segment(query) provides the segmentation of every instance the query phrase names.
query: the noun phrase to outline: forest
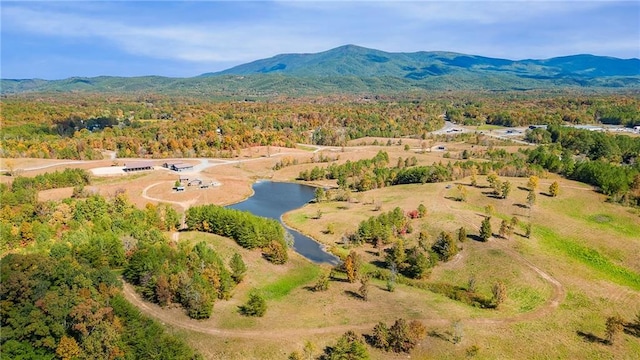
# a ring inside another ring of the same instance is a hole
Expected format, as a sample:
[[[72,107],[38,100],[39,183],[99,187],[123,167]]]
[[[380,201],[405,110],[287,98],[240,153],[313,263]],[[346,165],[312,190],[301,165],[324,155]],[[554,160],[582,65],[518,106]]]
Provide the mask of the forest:
[[[375,100],[364,97],[338,97],[290,99],[275,98],[262,102],[248,101],[240,102],[210,101],[194,98],[169,97],[158,95],[125,95],[119,96],[97,95],[75,96],[67,94],[31,98],[35,95],[10,96],[2,100],[1,119],[3,125],[0,156],[69,159],[102,159],[102,151],[113,151],[120,157],[167,158],[172,157],[231,157],[241,148],[263,145],[294,147],[296,143],[343,146],[350,140],[371,136],[398,138],[405,136],[426,137],[428,132],[440,128],[445,120],[467,125],[489,125],[520,126],[532,124],[573,124],[598,123],[622,124],[629,127],[640,124],[640,100],[632,94],[611,95],[571,93],[554,96],[537,92],[503,95],[479,93],[434,93],[432,97],[418,96],[380,98]]]
[[[324,292],[330,280],[335,287],[360,280],[361,289],[339,293],[366,302],[372,288],[390,294],[399,285],[430,291],[474,308],[495,309],[506,295],[498,281],[493,289],[477,289],[470,278],[467,286],[454,285],[455,271],[446,274],[446,281],[425,281],[440,265],[472,254],[467,239],[475,239],[483,246],[491,236],[506,243],[516,231],[525,239],[538,230],[541,247],[553,245],[551,231],[542,224],[532,231],[532,214],[538,178],[552,179],[546,202],[563,193],[557,181],[574,180],[592,186],[619,207],[631,213],[640,207],[640,137],[584,130],[562,125],[601,123],[631,127],[640,125],[640,99],[637,94],[569,93],[440,93],[427,97],[332,97],[302,99],[274,98],[267,101],[225,101],[150,95],[24,95],[7,97],[2,100],[0,157],[4,159],[104,159],[108,152],[115,152],[114,164],[121,158],[240,158],[240,151],[254,146],[302,148],[301,144],[333,147],[331,152],[304,153],[304,160],[256,155],[257,160],[265,160],[270,176],[282,170],[300,182],[318,186],[312,209],[317,216],[297,215],[296,219],[317,233],[339,240],[341,247],[329,246],[343,262],[326,273],[303,294]],[[187,345],[188,341],[141,313],[123,297],[123,281],[134,287],[139,297],[164,309],[178,307],[189,319],[214,319],[216,306],[231,303],[237,290],[247,288],[247,251],[256,252],[255,259],[285,272],[295,259],[290,258],[291,240],[280,222],[216,205],[189,205],[182,213],[168,203],[135,204],[125,186],[105,195],[84,189],[96,184],[120,184],[118,179],[96,179],[87,170],[72,168],[24,176],[13,163],[3,162],[6,173],[0,187],[0,315],[2,355],[8,358],[73,359],[199,359],[203,356]],[[366,359],[366,343],[381,351],[408,352],[426,335],[424,325],[399,319],[392,326],[380,321],[365,338],[349,331],[324,350],[326,359],[356,354]],[[380,200],[381,190],[419,184],[426,189],[438,183],[448,207],[467,207],[480,227],[430,228],[428,210],[421,202],[404,208]],[[517,147],[507,140],[494,140],[478,132],[459,134],[429,134],[443,126],[445,120],[476,127],[542,125],[549,126],[527,130],[523,138],[533,145]],[[528,223],[519,223],[516,217],[466,203],[468,191],[489,202],[520,196],[520,202],[510,206],[528,217]],[[264,316],[265,301],[257,291],[237,312],[243,316]],[[229,238],[239,246],[232,254],[220,253],[207,238],[213,234]],[[425,160],[433,144],[466,144],[464,150],[438,153],[439,159],[427,164]],[[72,196],[55,200],[38,200],[43,191],[67,188]],[[232,175],[256,178],[260,172],[238,162]],[[348,225],[332,220],[353,209],[362,210]],[[167,233],[191,233],[189,241],[174,242]],[[369,157],[351,155],[344,148],[367,149]],[[599,250],[579,252],[598,263]],[[375,258],[375,264],[362,264],[359,252]],[[517,187],[528,179],[536,185]],[[478,176],[489,185],[478,185]],[[556,246],[569,246],[571,239]]]

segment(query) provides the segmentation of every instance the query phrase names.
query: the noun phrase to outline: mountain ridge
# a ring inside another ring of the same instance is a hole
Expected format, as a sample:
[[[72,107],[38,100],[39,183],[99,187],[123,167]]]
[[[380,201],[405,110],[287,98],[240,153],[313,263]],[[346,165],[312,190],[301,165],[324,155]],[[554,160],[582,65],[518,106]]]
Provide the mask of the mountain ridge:
[[[434,90],[522,90],[574,88],[640,89],[640,58],[625,59],[587,54],[570,55],[545,59],[512,60],[444,51],[388,52],[350,44],[316,53],[295,53],[279,54],[269,58],[260,59],[224,70],[188,78],[174,78],[158,76],[120,77],[103,76],[95,77],[75,77],[59,80],[25,79],[1,79],[0,93],[5,94],[36,92],[151,92],[192,95],[210,94],[216,96],[246,96],[301,95],[335,93],[377,93]]]
[[[516,74],[535,71],[540,76],[559,76],[576,75],[585,77],[594,76],[640,76],[640,59],[625,59],[587,54],[570,55],[545,59],[534,59],[512,60],[444,51],[389,52],[352,45],[345,45],[319,53],[297,53],[281,54],[239,65],[222,71],[199,75],[205,77],[224,75],[245,75],[275,73],[296,76],[391,76],[403,78],[418,79],[428,76],[436,76],[461,70],[474,71],[498,71]]]

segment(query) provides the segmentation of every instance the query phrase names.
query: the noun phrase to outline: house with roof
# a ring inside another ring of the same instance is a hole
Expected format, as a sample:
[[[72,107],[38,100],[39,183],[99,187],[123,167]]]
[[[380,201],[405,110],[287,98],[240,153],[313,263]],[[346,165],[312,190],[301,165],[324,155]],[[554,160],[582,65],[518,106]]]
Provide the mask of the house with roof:
[[[153,170],[153,163],[149,162],[135,162],[131,163],[126,163],[124,166],[123,171],[127,173],[139,171],[144,171]]]

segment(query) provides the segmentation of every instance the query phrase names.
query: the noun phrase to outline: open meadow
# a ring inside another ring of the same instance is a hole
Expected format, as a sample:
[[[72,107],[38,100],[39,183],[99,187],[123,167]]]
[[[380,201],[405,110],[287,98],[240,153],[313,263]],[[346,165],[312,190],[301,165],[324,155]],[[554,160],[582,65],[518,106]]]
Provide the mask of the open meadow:
[[[639,210],[609,202],[591,186],[545,172],[537,184],[535,202],[528,201],[529,187],[526,177],[500,177],[513,185],[508,198],[495,197],[485,174],[477,176],[475,187],[469,175],[445,182],[397,185],[352,193],[347,201],[326,200],[310,203],[283,216],[283,222],[318,241],[343,258],[352,250],[361,256],[361,272],[371,276],[365,301],[360,282],[349,282],[343,273],[333,274],[326,291],[313,291],[318,278],[331,269],[328,265],[316,264],[289,250],[290,261],[283,266],[266,262],[259,251],[245,249],[229,238],[193,231],[166,232],[172,243],[194,245],[203,241],[214,250],[226,265],[234,253],[239,253],[247,266],[246,278],[233,289],[228,300],[216,300],[210,319],[193,320],[177,305],[162,307],[142,299],[131,284],[125,283],[123,293],[135,307],[163,324],[169,332],[182,339],[208,359],[281,359],[296,351],[302,353],[306,343],[315,357],[349,329],[369,337],[378,321],[391,324],[398,318],[421,321],[426,327],[426,337],[419,341],[410,358],[427,359],[565,358],[634,359],[640,354],[640,340],[630,332],[622,332],[614,343],[608,346],[605,332],[607,318],[616,315],[630,322],[640,311],[640,222]],[[193,206],[209,204],[228,205],[252,196],[251,184],[258,179],[295,182],[301,172],[315,167],[370,159],[380,151],[387,152],[390,164],[414,156],[418,166],[427,166],[459,158],[464,150],[477,151],[479,146],[461,142],[424,142],[419,140],[367,138],[343,147],[300,146],[296,148],[253,147],[230,159],[189,160],[197,168],[191,172],[177,173],[160,167],[163,161],[154,161],[155,170],[126,175],[92,176],[90,190],[109,198],[124,189],[132,204],[142,209],[147,204],[169,203],[180,215]],[[370,243],[356,244],[345,240],[363,221],[399,207],[406,214],[422,205],[427,209],[423,217],[408,219],[411,230],[401,236],[405,249],[422,246],[418,235],[424,233],[429,247],[443,231],[453,234],[464,227],[468,236],[457,242],[458,252],[447,261],[439,261],[419,279],[404,279],[389,290],[387,252],[395,246],[391,242],[377,247]],[[77,162],[11,159],[23,177],[70,167],[88,169],[113,166],[113,160]],[[260,293],[268,305],[263,317],[244,317],[237,311],[251,293]],[[58,188],[39,192],[39,201],[57,201],[70,197],[74,188]],[[217,183],[211,187],[185,186],[185,191],[175,192],[174,183],[182,177]],[[505,285],[506,297],[500,306],[490,306],[492,288],[497,281]],[[399,359],[408,356],[370,348],[372,359]],[[492,232],[487,242],[479,240],[481,222],[490,215]],[[516,217],[518,221],[507,235],[499,236],[501,221]],[[470,304],[455,296],[471,289],[480,302]],[[338,187],[335,180],[323,179],[308,183],[334,190]],[[547,191],[554,180],[559,184],[559,196],[552,197]],[[318,162],[321,157],[329,158],[328,163]],[[117,159],[118,163],[140,159]],[[285,159],[288,166],[276,168]],[[514,145],[505,149],[518,151]]]

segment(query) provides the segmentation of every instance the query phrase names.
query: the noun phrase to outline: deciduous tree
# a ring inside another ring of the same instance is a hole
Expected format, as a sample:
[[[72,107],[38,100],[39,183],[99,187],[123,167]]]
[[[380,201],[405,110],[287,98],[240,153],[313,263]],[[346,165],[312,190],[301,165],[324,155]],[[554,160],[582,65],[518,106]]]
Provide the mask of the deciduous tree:
[[[493,303],[497,309],[507,298],[507,291],[506,287],[504,283],[500,281],[498,281],[492,286]]]
[[[559,185],[557,181],[555,181],[550,185],[549,190],[549,194],[553,197],[557,197],[559,193]]]
[[[348,281],[352,283],[356,281],[358,278],[361,265],[361,259],[359,255],[355,250],[351,250],[344,262],[344,268],[346,272]]]

